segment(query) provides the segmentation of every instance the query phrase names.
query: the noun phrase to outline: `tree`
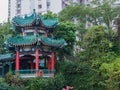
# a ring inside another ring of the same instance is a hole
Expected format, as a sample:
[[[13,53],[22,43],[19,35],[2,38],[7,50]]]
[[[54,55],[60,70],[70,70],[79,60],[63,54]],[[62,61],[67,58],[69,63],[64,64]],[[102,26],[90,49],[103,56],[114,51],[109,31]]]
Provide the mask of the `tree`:
[[[10,26],[11,26],[10,22],[6,22],[8,23],[4,23],[3,25],[0,25],[0,53],[5,53],[4,46],[4,44],[5,40],[13,35],[14,31],[10,30]]]
[[[90,7],[91,9],[89,12],[88,17],[89,21],[93,23],[95,25],[104,25],[108,27],[106,28],[112,28],[113,22],[112,22],[115,18],[116,17],[120,14],[120,6],[115,5],[117,6],[114,5],[114,4],[116,0],[103,0],[103,2],[101,2],[98,0],[94,1],[93,0],[93,5],[95,5],[95,8]]]
[[[119,90],[120,88],[120,81],[119,83],[120,75],[119,77],[120,73],[120,58],[117,58],[115,59],[111,62],[109,63],[105,63],[107,62],[102,63],[99,69],[99,70],[101,74],[102,80],[103,81],[99,82],[99,84],[109,89],[110,90],[114,90],[112,89],[117,90]]]
[[[42,16],[44,16],[48,18],[56,18],[57,20],[57,17],[58,19],[57,14],[53,14],[52,12],[47,12],[47,13]]]
[[[114,5],[114,4],[116,0],[103,0],[103,2],[100,1],[102,0],[94,0],[91,4],[90,6],[86,6],[81,4],[77,4],[72,6],[69,6],[64,9],[60,12],[59,17],[60,17],[62,21],[72,21],[76,20],[77,22],[77,30],[79,33],[79,35],[82,41],[83,36],[86,31],[86,28],[85,30],[87,23],[90,23],[94,25],[102,25],[107,27],[108,34],[109,32],[110,34],[110,29],[114,28],[113,27],[114,22],[113,24],[113,22],[116,16],[117,17],[120,13],[120,6],[115,5],[117,6]]]
[[[70,55],[74,54],[73,53],[73,49],[75,44],[76,38],[75,34],[76,28],[75,24],[74,24],[70,22],[60,22],[60,23],[55,29],[54,33],[53,33],[56,39],[57,38],[64,38],[66,42],[66,46],[65,46],[61,49],[58,51],[58,53],[61,58],[59,59],[62,59],[63,58],[65,54]]]
[[[71,23],[71,21],[77,24],[78,28],[77,27],[78,31],[85,28],[87,20],[86,19],[89,9],[89,7],[88,9],[85,5],[79,4],[81,5],[77,4],[73,6],[68,6],[59,13],[59,17],[61,21],[70,21]]]
[[[110,51],[113,46],[112,47],[112,43],[108,38],[107,39],[108,35],[105,31],[105,27],[101,26],[94,26],[89,29],[88,30],[84,35],[82,43],[81,44],[83,45],[81,45],[84,50],[82,51],[87,53],[84,55],[88,55],[85,57],[88,57],[90,59],[97,58],[95,57],[100,57],[101,55],[102,54],[106,52],[106,53]],[[111,37],[113,37],[112,35]]]

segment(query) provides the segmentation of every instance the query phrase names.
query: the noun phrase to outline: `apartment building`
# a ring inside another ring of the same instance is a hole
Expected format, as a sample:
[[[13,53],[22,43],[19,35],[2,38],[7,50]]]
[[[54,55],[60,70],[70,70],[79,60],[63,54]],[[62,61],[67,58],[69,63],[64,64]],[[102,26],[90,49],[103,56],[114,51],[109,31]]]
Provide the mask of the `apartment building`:
[[[48,13],[46,12],[50,11],[57,14],[58,13],[64,8],[69,5],[73,4],[74,3],[78,3],[87,4],[85,5],[90,4],[90,1],[92,0],[8,0],[8,17],[10,20],[15,16],[19,16],[19,15],[21,16],[27,14],[29,14],[33,12],[33,9],[37,10],[36,11],[36,13],[43,14]]]
[[[33,9],[37,10],[36,11],[36,13],[43,14],[48,12],[49,11],[54,12],[52,13],[57,13],[62,10],[62,1],[60,0],[8,0],[8,17],[10,20],[15,16],[19,16],[20,15],[21,16],[27,14],[29,14],[33,12]]]

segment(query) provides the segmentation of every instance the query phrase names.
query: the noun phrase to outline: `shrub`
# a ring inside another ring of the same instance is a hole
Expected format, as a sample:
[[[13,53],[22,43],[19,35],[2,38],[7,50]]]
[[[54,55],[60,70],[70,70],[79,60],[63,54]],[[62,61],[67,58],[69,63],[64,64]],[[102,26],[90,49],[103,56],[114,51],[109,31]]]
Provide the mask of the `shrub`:
[[[0,90],[22,90],[18,87],[14,86],[9,86],[6,82],[5,84],[4,80],[0,80]]]
[[[10,90],[9,87],[9,85],[4,82],[0,82],[0,90]]]
[[[5,81],[8,85],[22,88],[24,85],[23,80],[18,76],[13,76],[11,71],[9,72],[5,75]]]
[[[62,87],[66,85],[66,82],[62,74],[57,74],[57,76],[56,74],[54,78],[47,78],[39,77],[28,79],[24,79],[24,86],[25,84],[24,90],[62,90]]]

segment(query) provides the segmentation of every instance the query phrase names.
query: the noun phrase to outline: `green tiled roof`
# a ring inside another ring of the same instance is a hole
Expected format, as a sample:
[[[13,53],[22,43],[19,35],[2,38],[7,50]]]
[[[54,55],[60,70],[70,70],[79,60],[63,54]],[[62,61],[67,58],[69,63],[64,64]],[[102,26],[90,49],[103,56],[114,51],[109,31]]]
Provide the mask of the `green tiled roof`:
[[[58,23],[57,19],[51,18],[47,18],[43,16],[40,16],[35,13],[31,14],[33,15],[28,16],[26,15],[22,17],[18,16],[13,18],[12,21],[16,26],[29,26],[35,23],[40,23],[41,22],[43,26],[48,27],[53,27],[57,25]]]
[[[13,18],[12,20],[14,24],[15,22],[15,25],[22,26],[26,26],[30,25],[37,19],[37,15],[35,14],[31,14],[33,15],[27,16],[27,15],[23,17],[18,16]]]
[[[42,44],[50,46],[57,46],[55,47],[60,46],[65,44],[65,40],[63,39],[56,39],[58,40],[53,39],[43,36],[39,37],[33,36],[27,36],[21,37],[23,36],[19,36],[12,38],[8,39],[8,43],[12,44],[10,45],[19,46],[28,45],[32,45],[38,42],[42,42]]]
[[[21,37],[23,36],[19,36],[12,38],[8,39],[8,42],[13,45],[17,46],[26,45],[31,45],[37,42],[37,37],[35,36],[27,36]]]
[[[40,17],[41,21],[44,26],[51,27],[52,25],[52,27],[57,25],[58,23],[59,22],[55,19],[53,18],[50,18]]]
[[[41,42],[46,45],[53,46],[61,46],[65,44],[65,40],[63,39],[57,39],[57,40],[46,37],[42,37],[44,38],[41,38]]]
[[[6,61],[6,60],[15,58],[15,56],[11,54],[0,54],[0,61],[4,61],[2,60]]]

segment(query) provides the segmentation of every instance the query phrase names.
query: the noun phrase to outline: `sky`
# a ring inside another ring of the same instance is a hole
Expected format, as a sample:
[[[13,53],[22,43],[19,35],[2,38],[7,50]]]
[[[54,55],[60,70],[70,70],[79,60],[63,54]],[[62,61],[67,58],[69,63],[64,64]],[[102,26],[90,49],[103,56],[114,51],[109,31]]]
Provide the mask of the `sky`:
[[[0,23],[6,22],[8,17],[8,0],[0,0]]]

